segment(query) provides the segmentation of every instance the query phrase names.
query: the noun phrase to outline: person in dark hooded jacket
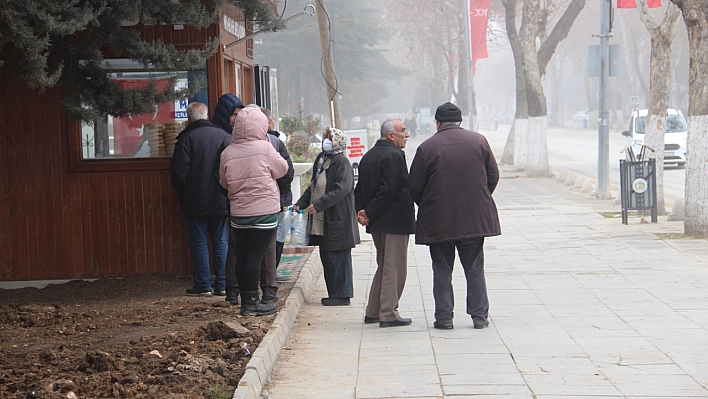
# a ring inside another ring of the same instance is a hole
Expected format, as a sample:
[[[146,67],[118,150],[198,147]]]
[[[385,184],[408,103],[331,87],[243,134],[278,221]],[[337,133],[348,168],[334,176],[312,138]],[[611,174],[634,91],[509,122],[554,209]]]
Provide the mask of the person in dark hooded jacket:
[[[226,93],[220,97],[215,107],[212,122],[213,125],[223,130],[230,135],[232,134],[234,120],[239,111],[245,107],[240,98],[230,93]]]
[[[221,151],[227,147],[230,143],[235,119],[240,110],[246,108],[240,98],[230,93],[226,93],[220,97],[215,107],[212,120],[212,124],[226,132],[229,136],[224,142]],[[226,267],[226,296],[225,300],[233,305],[237,305],[240,291],[238,286],[233,267]],[[226,265],[235,265],[235,254],[230,248],[227,255]]]
[[[281,207],[284,208],[291,206],[293,200],[291,186],[294,176],[294,167],[285,143],[279,138],[281,133],[275,130],[275,116],[269,109],[261,107],[261,111],[267,116],[269,121],[268,136],[270,142],[282,157],[288,162],[289,168],[285,176],[277,180],[280,196]],[[283,243],[278,242],[278,247],[276,259],[277,265],[279,262],[283,247]]]

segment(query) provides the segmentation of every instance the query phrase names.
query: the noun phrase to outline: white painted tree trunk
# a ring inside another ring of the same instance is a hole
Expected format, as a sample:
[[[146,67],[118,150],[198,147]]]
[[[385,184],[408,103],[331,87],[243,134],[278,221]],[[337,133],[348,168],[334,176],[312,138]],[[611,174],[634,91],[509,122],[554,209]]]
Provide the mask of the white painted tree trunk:
[[[530,117],[526,137],[526,159],[525,170],[528,177],[550,177],[547,146],[547,116],[541,116],[539,117]]]
[[[515,125],[516,124],[512,123],[504,148],[502,158],[500,163],[506,165],[513,165],[514,161],[514,155],[515,133]]]
[[[527,154],[527,141],[529,125],[529,119],[521,119],[517,118],[514,122],[515,127],[514,146],[514,171],[520,171],[525,170]]]
[[[664,137],[670,94],[671,58],[671,44],[674,37],[678,20],[681,13],[678,7],[671,3],[666,8],[663,20],[659,25],[650,15],[646,0],[638,0],[637,2],[640,18],[651,36],[650,87],[650,97],[645,136],[645,144],[656,151],[648,155],[656,160],[656,173],[657,211],[660,216],[665,214],[663,167],[664,153]]]
[[[688,133],[685,193],[685,220],[684,224],[685,234],[708,237],[708,115],[688,116]]]
[[[708,28],[708,10],[705,6],[705,2],[690,0],[670,0],[680,8],[688,32],[690,65],[689,70],[689,97],[687,155],[685,194],[685,211],[684,234],[708,237],[708,89]]]

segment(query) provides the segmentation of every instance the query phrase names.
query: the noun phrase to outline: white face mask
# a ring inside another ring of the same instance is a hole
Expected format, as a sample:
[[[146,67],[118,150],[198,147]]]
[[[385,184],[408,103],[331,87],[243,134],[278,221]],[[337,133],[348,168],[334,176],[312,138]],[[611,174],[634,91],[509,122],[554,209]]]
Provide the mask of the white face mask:
[[[333,146],[333,144],[331,140],[326,138],[326,139],[323,140],[322,145],[322,149],[324,152],[328,152],[332,150]]]

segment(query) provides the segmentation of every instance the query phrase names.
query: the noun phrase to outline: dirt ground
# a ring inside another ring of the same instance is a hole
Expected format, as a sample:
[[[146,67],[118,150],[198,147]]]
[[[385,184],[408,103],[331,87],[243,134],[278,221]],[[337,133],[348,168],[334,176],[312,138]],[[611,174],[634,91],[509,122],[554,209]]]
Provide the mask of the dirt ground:
[[[268,330],[276,315],[257,317],[244,317],[237,314],[241,306],[232,306],[220,296],[206,297],[189,297],[183,293],[192,286],[191,278],[150,276],[119,279],[101,279],[94,282],[74,281],[41,289],[31,288],[0,290],[0,399],[13,398],[230,398],[253,352]],[[287,282],[281,282],[278,295],[281,299],[276,305],[281,308],[297,277],[293,274]],[[302,263],[306,257],[295,256],[291,263]],[[281,263],[281,268],[288,270],[289,263]]]

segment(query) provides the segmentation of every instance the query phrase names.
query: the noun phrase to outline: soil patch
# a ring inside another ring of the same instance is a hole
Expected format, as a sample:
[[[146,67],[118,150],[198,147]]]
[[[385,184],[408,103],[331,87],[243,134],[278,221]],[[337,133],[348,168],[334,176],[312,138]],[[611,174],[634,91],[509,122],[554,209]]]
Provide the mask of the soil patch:
[[[156,276],[144,276],[118,279],[100,279],[94,282],[74,281],[41,289],[31,288],[0,290],[0,399],[13,398],[230,398],[253,352],[267,332],[276,316],[244,317],[239,315],[240,306],[231,306],[222,296],[204,297],[188,297],[184,290],[192,286],[191,278]],[[308,255],[284,257],[280,267],[290,274],[288,281],[280,282],[278,308],[282,307]]]

